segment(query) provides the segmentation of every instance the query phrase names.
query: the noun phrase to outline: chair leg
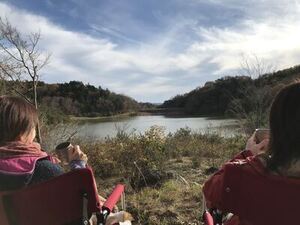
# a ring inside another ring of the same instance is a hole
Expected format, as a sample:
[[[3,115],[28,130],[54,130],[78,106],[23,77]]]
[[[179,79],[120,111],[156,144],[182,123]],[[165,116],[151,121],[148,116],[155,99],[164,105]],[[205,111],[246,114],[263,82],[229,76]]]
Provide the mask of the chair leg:
[[[125,196],[125,192],[123,192],[121,196],[121,206],[123,211],[126,211],[126,207]]]
[[[110,212],[110,211],[105,209],[103,210],[101,211],[103,212],[97,213],[97,225],[105,225],[106,220]]]
[[[83,196],[83,203],[82,218],[82,225],[89,225],[88,210],[88,198],[87,193],[84,193]]]

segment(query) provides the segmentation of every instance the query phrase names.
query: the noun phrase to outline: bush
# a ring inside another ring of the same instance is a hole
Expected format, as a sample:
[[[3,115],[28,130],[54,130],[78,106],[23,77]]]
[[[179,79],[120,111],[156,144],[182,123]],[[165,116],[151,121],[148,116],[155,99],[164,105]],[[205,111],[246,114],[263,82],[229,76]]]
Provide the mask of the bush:
[[[201,190],[203,183],[212,172],[244,147],[245,143],[245,137],[238,137],[226,138],[213,134],[206,134],[194,133],[188,128],[183,128],[172,134],[165,135],[163,128],[154,126],[143,134],[134,134],[120,133],[117,137],[109,138],[102,140],[96,140],[84,138],[73,140],[73,142],[80,145],[83,151],[87,153],[89,160],[89,164],[94,170],[98,182],[101,182],[101,187],[111,187],[121,181],[127,184],[127,193],[128,211],[132,213],[138,224],[150,224],[154,225],[163,224],[169,225],[178,224],[200,224],[198,219],[201,202]]]

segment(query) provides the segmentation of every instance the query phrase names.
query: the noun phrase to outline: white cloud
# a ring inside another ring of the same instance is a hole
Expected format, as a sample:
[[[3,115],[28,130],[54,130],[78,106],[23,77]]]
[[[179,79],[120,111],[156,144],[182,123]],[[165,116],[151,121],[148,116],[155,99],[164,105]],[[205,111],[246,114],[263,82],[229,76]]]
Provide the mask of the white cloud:
[[[199,51],[214,55],[212,62],[216,63],[220,66],[220,70],[224,71],[238,68],[240,64],[240,54],[254,54],[261,58],[263,58],[268,61],[276,63],[279,68],[291,66],[299,63],[300,47],[297,40],[300,40],[300,30],[296,28],[300,27],[300,17],[295,20],[290,20],[288,24],[285,20],[274,24],[272,20],[261,23],[255,23],[255,21],[245,21],[244,24],[243,30],[230,30],[214,28],[216,29],[203,29],[200,31],[204,36],[206,40],[205,42],[194,46]]]
[[[177,18],[170,20],[169,29],[157,34],[154,38],[143,43],[127,38],[126,34],[103,27],[96,27],[99,31],[108,32],[125,40],[129,39],[132,44],[124,47],[108,39],[96,37],[79,32],[67,30],[60,26],[51,22],[47,18],[30,13],[0,2],[0,16],[7,16],[11,23],[24,33],[33,32],[39,29],[42,33],[41,46],[45,51],[52,53],[51,64],[44,69],[42,78],[47,82],[60,82],[72,80],[80,80],[112,89],[113,91],[130,95],[138,100],[158,102],[180,93],[190,90],[206,82],[239,69],[242,54],[253,54],[275,64],[278,69],[299,64],[300,48],[299,44],[300,36],[300,14],[299,5],[293,1],[279,7],[270,0],[264,1],[269,4],[270,13],[261,15],[260,11],[264,10],[268,5],[260,5],[256,6],[249,1],[240,2],[236,0],[226,1],[227,6],[220,0],[210,0],[212,4],[244,10],[248,6],[247,17],[240,21],[236,21],[235,26],[227,27],[209,26],[199,26],[194,20],[188,19],[181,15]],[[181,38],[181,34],[188,31],[193,35],[193,39],[187,40]],[[182,49],[180,45],[188,47]]]

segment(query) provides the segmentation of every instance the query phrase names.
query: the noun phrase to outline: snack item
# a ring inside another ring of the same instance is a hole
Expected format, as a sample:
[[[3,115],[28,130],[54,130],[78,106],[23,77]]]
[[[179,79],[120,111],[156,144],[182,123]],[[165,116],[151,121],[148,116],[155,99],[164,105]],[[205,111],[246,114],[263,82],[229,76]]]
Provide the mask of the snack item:
[[[110,225],[115,224],[126,222],[133,221],[133,218],[131,214],[127,212],[123,211],[122,211],[115,213],[111,213],[108,217],[106,223],[106,225]]]

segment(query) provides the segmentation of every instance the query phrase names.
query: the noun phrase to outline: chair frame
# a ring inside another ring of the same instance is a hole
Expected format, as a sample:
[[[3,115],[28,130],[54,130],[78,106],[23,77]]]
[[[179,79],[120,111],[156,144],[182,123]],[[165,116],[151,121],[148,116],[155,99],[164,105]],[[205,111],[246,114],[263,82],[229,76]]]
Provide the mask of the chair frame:
[[[28,213],[28,221],[34,221],[35,224],[50,224],[57,217],[59,221],[62,217],[65,222],[52,224],[50,225],[61,225],[70,224],[66,221],[76,214],[76,218],[72,218],[76,221],[82,220],[77,224],[88,225],[90,216],[95,213],[97,217],[97,225],[104,225],[107,218],[115,205],[119,200],[124,192],[124,185],[118,184],[105,203],[101,206],[98,198],[98,194],[95,181],[92,170],[89,167],[84,169],[78,169],[50,179],[44,182],[14,191],[10,191],[0,192],[0,225],[27,225],[31,223],[22,218],[27,218],[27,211]],[[61,215],[63,214],[60,210],[53,207],[53,202],[49,204],[42,201],[48,198],[55,199],[55,193],[58,193],[58,199],[57,204],[60,204],[60,207],[69,206],[69,208],[66,212],[66,219]],[[74,191],[66,194],[60,190],[54,188],[64,188],[63,183],[64,179],[70,180],[68,186],[78,183],[78,187],[74,188]],[[22,206],[27,205],[31,195],[32,197],[35,193],[39,196],[41,196],[41,201],[38,196],[34,201],[38,203],[41,207],[33,205],[22,210]],[[34,213],[42,215],[36,220],[40,220],[42,216],[49,218],[47,223],[47,218],[43,218],[43,221],[35,222]],[[64,199],[63,195],[67,195],[66,199],[70,199],[70,202],[59,202],[59,196],[63,196],[62,199]],[[43,212],[39,213],[35,211],[46,209],[49,207],[51,213]],[[81,187],[86,187],[86,190],[82,189],[79,194],[78,192]],[[84,174],[83,180],[79,177]],[[24,203],[20,203],[23,201],[28,201]],[[75,197],[72,199],[73,193]],[[74,212],[73,209],[77,209]],[[82,199],[80,203],[80,198]]]

